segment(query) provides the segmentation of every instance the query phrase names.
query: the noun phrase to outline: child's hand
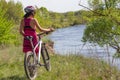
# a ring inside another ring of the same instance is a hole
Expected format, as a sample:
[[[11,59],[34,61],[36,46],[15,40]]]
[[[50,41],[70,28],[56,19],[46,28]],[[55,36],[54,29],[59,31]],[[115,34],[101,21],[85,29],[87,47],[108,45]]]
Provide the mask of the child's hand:
[[[53,32],[55,29],[54,28],[50,28],[50,32]]]

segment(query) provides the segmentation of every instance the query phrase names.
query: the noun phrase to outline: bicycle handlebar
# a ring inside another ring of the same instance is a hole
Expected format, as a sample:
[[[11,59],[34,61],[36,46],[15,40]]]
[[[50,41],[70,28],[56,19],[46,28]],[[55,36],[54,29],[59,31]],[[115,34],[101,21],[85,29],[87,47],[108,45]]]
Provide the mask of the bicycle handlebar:
[[[48,32],[45,32],[39,33],[36,35],[40,37],[42,35],[46,34],[47,35],[51,32],[53,32],[52,31]]]
[[[42,35],[46,34],[47,35],[52,32],[54,31],[48,31],[50,32],[46,32],[38,33],[37,35],[39,39],[40,40],[42,36]]]
[[[43,33],[38,33],[37,36],[42,36],[40,35],[48,34],[48,32],[41,32]]]
[[[54,31],[55,29],[54,28],[50,28],[50,31],[44,32],[37,34],[38,37],[39,35],[39,37],[44,34],[49,34],[49,33]]]

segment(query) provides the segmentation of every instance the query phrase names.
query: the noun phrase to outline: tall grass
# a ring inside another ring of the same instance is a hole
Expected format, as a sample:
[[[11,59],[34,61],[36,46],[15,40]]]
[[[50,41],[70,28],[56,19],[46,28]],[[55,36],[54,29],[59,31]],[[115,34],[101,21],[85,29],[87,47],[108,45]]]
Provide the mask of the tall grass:
[[[119,70],[114,67],[110,67],[109,65],[102,61],[100,61],[96,59],[86,58],[82,56],[78,55],[63,55],[65,56],[55,54],[50,56],[51,58],[51,62],[52,70],[49,72],[46,71],[44,67],[39,67],[38,70],[38,75],[36,79],[37,80],[120,80],[120,74]],[[27,80],[24,70],[23,62],[24,56],[24,54],[22,52],[22,48],[20,47],[11,47],[11,48],[3,50],[0,51],[0,80]]]

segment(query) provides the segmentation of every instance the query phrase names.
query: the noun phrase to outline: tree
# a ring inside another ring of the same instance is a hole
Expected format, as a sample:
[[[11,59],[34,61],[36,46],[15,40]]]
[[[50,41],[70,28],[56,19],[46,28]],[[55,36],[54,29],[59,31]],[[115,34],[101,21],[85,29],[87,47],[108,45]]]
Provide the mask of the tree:
[[[17,31],[15,31],[19,29],[16,29],[15,22],[17,25],[23,13],[22,6],[23,5],[19,2],[16,3],[12,1],[7,2],[4,0],[0,0],[0,45],[7,45],[7,46],[11,44],[19,45],[17,44],[19,44]]]
[[[90,0],[94,2],[93,6],[95,6],[95,3],[98,3],[95,1],[99,1],[101,2],[100,5],[102,2],[103,8],[103,10],[99,9],[101,8],[95,7],[94,8],[98,10],[91,11],[96,15],[92,18],[91,17],[91,21],[88,23],[84,33],[83,40],[85,42],[97,43],[98,45],[103,46],[106,44],[108,44],[115,49],[116,49],[116,52],[120,54],[120,44],[119,46],[120,42],[120,18],[119,14],[120,12],[118,8],[116,7],[119,2],[120,4],[120,0]],[[98,13],[100,14],[95,14]]]
[[[15,40],[13,39],[15,39],[15,35],[12,33],[12,29],[14,24],[12,20],[9,21],[7,18],[8,17],[4,14],[6,13],[4,9],[4,12],[0,7],[0,29],[1,27],[0,32],[0,45],[5,44],[3,45],[8,44],[13,44]]]
[[[19,2],[15,3],[14,1],[9,1],[7,4],[6,10],[7,8],[6,15],[8,15],[8,19],[10,20],[13,19],[14,20],[17,25],[20,20],[23,14],[23,9],[22,11],[23,8],[21,3]]]

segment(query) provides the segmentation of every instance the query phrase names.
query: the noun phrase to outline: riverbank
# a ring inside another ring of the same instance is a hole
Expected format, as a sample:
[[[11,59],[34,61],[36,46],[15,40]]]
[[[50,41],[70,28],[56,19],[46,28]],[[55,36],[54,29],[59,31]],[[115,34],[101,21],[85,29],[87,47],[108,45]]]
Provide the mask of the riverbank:
[[[62,55],[55,54],[50,56],[51,58],[51,62],[52,68],[51,72],[47,72],[44,68],[45,67],[40,67],[38,70],[38,78],[37,76],[36,80],[69,80],[120,80],[120,78],[119,74],[120,74],[119,70],[114,67],[110,67],[109,65],[104,62],[97,59],[86,58],[82,56],[78,55],[66,55],[62,56]],[[8,48],[4,50],[1,50],[0,53],[0,80],[27,80],[24,71],[23,63],[24,55],[22,52],[22,48],[20,47],[10,47],[12,48]]]

